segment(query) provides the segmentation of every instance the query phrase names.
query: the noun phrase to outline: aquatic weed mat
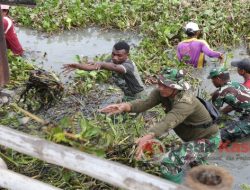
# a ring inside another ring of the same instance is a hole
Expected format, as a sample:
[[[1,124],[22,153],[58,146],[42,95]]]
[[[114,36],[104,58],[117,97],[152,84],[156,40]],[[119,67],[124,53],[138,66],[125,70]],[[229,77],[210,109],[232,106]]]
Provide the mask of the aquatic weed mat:
[[[86,107],[78,101],[80,100],[72,101],[71,96],[67,96],[63,101],[59,102],[53,107],[43,112],[40,112],[38,116],[48,120],[53,121],[48,125],[43,125],[34,120],[30,120],[24,124],[20,124],[20,118],[24,117],[23,113],[18,112],[12,107],[5,106],[5,109],[9,111],[11,118],[5,118],[5,124],[11,123],[12,127],[18,130],[50,140],[82,151],[100,156],[110,160],[122,163],[135,168],[139,168],[144,171],[156,175],[160,175],[158,166],[152,165],[148,163],[135,161],[133,157],[135,148],[134,139],[140,135],[144,129],[144,122],[143,118],[139,117],[136,119],[128,119],[124,121],[123,116],[116,116],[115,123],[111,118],[104,115],[95,115],[95,113],[87,110],[86,114],[89,118],[88,120],[80,110]],[[39,160],[16,152],[9,149],[3,149],[1,152],[10,168],[15,171],[64,189],[117,189],[99,181],[86,176]],[[74,96],[81,100],[84,96],[74,94]],[[96,94],[96,99],[98,99],[98,94]],[[97,92],[93,91],[94,95]]]

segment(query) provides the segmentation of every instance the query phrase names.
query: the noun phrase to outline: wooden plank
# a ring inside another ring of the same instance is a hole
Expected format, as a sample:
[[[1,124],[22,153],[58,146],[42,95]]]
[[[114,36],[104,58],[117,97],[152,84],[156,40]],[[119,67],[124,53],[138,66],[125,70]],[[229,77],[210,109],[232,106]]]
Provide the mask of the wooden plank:
[[[2,11],[0,8],[0,88],[9,82],[9,69],[7,56],[6,43],[5,37],[3,24],[2,17]],[[21,5],[32,6],[36,5],[36,4],[35,0],[0,0],[0,4],[15,5]]]
[[[0,4],[13,5],[36,5],[36,1],[34,0],[0,0]]]
[[[2,11],[0,8],[0,87],[1,87],[8,83],[9,79],[9,72],[8,61],[7,57],[6,42],[4,32],[4,30],[2,18]]]
[[[7,169],[7,165],[6,164],[3,160],[4,159],[0,158],[0,169]]]
[[[4,169],[0,169],[0,187],[1,187],[13,190],[60,190],[60,189],[47,184],[23,175],[13,172],[9,170]]]
[[[110,161],[67,147],[60,145],[35,137],[26,134],[21,132],[16,131],[7,127],[0,125],[0,144],[4,146],[8,147],[17,151],[48,162],[54,164],[91,176],[92,177],[121,188],[131,190],[139,189],[148,190],[172,190],[179,189],[188,190],[183,186],[181,186],[168,181],[158,177],[148,174],[138,170],[115,162]]]

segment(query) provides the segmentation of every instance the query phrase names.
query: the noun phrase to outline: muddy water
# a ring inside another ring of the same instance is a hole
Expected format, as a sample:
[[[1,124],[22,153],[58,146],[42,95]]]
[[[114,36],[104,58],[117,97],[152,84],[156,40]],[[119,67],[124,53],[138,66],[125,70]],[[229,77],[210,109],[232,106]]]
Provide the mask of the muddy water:
[[[16,28],[16,32],[23,47],[27,53],[27,57],[30,59],[36,60],[36,63],[41,65],[48,70],[50,69],[56,72],[60,72],[63,64],[68,63],[76,62],[75,57],[76,55],[85,56],[92,58],[98,55],[109,53],[111,53],[113,45],[120,40],[126,40],[132,47],[138,44],[140,40],[139,36],[131,32],[120,32],[114,30],[112,31],[105,31],[98,28],[90,28],[81,30],[73,31],[66,31],[63,33],[50,36],[46,36],[45,34],[32,30],[24,28]]]
[[[211,164],[216,165],[224,168],[227,169],[234,178],[234,183],[233,190],[241,190],[240,185],[245,184],[246,184],[250,185],[250,176],[249,172],[250,170],[250,149],[244,149],[244,147],[250,147],[250,140],[249,138],[243,142],[239,143],[235,143],[230,147],[229,148],[222,151],[218,151],[211,156],[210,155],[209,162]]]
[[[231,67],[230,64],[231,61],[241,59],[250,56],[248,56],[246,48],[242,46],[243,47],[238,47],[232,50],[224,51],[220,51],[225,53],[225,59],[224,63],[229,69],[230,73],[230,77],[232,81],[234,81],[243,82],[243,78],[238,75],[237,70],[235,67]],[[213,68],[217,68],[223,66],[217,62],[216,59],[211,59],[207,57],[206,58],[207,62],[205,68],[197,70],[195,73],[196,76],[202,80],[202,83],[200,89],[203,89],[209,92],[213,92],[215,89],[215,88],[211,82],[211,80],[207,78],[209,71]]]
[[[75,62],[74,58],[75,55],[86,56],[92,58],[97,55],[111,52],[113,44],[120,39],[125,39],[131,44],[137,45],[141,41],[139,37],[132,33],[124,33],[113,31],[112,32],[102,31],[97,28],[90,28],[85,30],[69,32],[49,37],[32,30],[22,28],[18,28],[17,31],[18,35],[23,46],[27,51],[29,56],[46,69],[50,69],[56,72],[60,72],[63,64],[68,63]],[[249,146],[249,151],[245,153],[240,152],[232,153],[228,152],[224,153],[218,152],[212,155],[209,161],[212,164],[216,164],[225,168],[234,176],[234,190],[240,190],[240,185],[244,183],[250,184],[250,145]],[[205,90],[212,93],[215,89],[212,84],[210,79],[206,79],[210,69],[220,66],[207,57],[207,65],[203,70],[197,70],[195,75],[203,81],[199,90]],[[226,62],[230,63],[232,59],[240,59],[247,56],[246,50],[243,46],[230,51],[226,51]],[[243,78],[238,75],[235,68],[230,68],[231,79],[235,81],[243,82]],[[250,144],[250,140],[245,141]]]

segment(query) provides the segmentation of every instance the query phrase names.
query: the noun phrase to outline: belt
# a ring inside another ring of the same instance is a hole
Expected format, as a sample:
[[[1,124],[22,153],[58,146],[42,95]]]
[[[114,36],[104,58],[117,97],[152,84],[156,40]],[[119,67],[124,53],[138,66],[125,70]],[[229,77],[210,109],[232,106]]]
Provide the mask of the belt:
[[[211,122],[205,124],[195,125],[191,125],[192,128],[201,128],[205,129],[211,127],[213,124],[212,120]]]

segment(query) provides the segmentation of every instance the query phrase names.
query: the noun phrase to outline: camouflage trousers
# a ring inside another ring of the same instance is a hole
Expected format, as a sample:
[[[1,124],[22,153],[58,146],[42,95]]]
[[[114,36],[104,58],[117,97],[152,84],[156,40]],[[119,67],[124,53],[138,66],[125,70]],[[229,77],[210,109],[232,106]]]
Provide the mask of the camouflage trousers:
[[[246,137],[250,135],[250,116],[242,116],[239,121],[233,121],[224,123],[224,124],[226,127],[221,129],[221,138],[223,142],[228,141],[232,142],[238,139],[240,139]]]
[[[218,147],[221,140],[219,131],[218,133],[207,139],[202,139],[183,143],[181,146],[168,152],[163,158],[160,168],[162,173],[164,177],[165,176],[170,174],[175,175],[183,171],[184,168],[190,164],[190,163],[195,162],[198,164],[202,164],[206,163],[206,160],[210,154],[214,152]]]

